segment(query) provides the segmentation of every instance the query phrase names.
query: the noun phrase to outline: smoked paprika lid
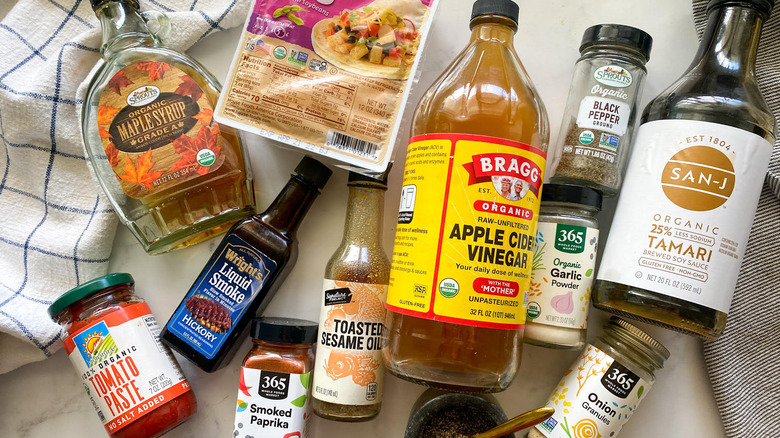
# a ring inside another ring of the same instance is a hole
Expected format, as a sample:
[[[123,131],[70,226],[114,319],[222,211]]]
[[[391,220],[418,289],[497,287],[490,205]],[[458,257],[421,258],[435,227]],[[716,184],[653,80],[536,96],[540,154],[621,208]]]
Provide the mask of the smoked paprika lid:
[[[134,278],[128,273],[111,273],[86,282],[66,292],[51,304],[48,309],[48,313],[51,318],[55,318],[62,311],[74,303],[84,298],[108,288],[123,284],[134,285]]]
[[[311,321],[291,318],[275,317],[263,317],[253,319],[251,330],[251,334],[252,338],[264,341],[288,344],[313,344],[316,340],[318,328],[318,324]]]
[[[305,155],[294,170],[297,176],[306,182],[320,189],[324,187],[332,174],[332,170],[325,165],[313,158]]]
[[[507,17],[511,19],[516,23],[518,22],[519,12],[519,6],[513,0],[477,0],[473,5],[472,9],[471,20],[479,16],[486,15],[498,15]]]
[[[584,33],[579,50],[581,53],[588,48],[596,44],[603,43],[619,44],[631,47],[639,51],[646,61],[649,60],[653,39],[648,33],[642,30],[631,26],[618,24],[599,24],[587,28]]]
[[[598,190],[588,187],[571,184],[563,184],[547,183],[542,186],[542,191],[541,202],[555,202],[575,204],[592,207],[601,211],[602,203],[602,193]]]

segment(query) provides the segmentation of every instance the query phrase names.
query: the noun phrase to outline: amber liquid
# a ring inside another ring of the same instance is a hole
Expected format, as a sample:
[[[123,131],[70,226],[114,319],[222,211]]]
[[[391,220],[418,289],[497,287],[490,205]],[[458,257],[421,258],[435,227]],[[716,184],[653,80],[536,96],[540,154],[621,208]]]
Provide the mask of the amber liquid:
[[[429,90],[418,105],[411,130],[411,137],[428,133],[457,133],[483,135],[519,141],[546,151],[549,135],[546,113],[512,47],[516,24],[506,17],[489,15],[475,18],[471,23],[472,31],[470,43]],[[463,391],[500,391],[507,388],[520,364],[523,331],[486,328],[435,321],[388,311],[387,319],[388,341],[383,351],[387,370],[404,379],[432,386]]]
[[[212,108],[216,106],[219,94],[219,82],[199,64],[184,54],[160,46],[160,41],[148,30],[146,21],[131,4],[120,2],[108,2],[97,8],[96,13],[101,22],[104,43],[101,52],[106,62],[96,74],[89,86],[82,116],[82,126],[88,153],[99,181],[121,221],[128,226],[147,252],[156,254],[192,245],[226,231],[235,221],[254,214],[254,196],[250,171],[242,150],[240,138],[232,128],[220,125],[220,135],[223,140],[220,155],[225,158],[218,167],[207,174],[183,181],[139,199],[126,196],[107,160],[96,122],[101,96],[112,78],[119,70],[131,64],[144,61],[164,62],[190,76],[202,90]]]
[[[239,137],[233,128],[219,124],[220,134],[226,147],[222,149],[224,160],[217,170],[141,199],[142,204],[148,209],[148,213],[156,228],[148,227],[139,229],[150,242],[148,252],[155,254],[193,245],[225,232],[237,221],[254,213],[254,196],[245,166],[245,162]],[[179,68],[195,80],[204,92],[212,108],[216,106],[219,94],[217,89],[196,71],[181,64]]]

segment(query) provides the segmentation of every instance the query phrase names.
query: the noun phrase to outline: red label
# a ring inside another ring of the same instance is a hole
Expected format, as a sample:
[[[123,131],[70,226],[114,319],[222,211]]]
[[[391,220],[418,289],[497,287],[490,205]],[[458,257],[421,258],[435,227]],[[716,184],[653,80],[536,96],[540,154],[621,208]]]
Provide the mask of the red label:
[[[472,162],[463,165],[469,174],[469,180],[468,185],[490,182],[493,177],[498,176],[504,176],[518,178],[528,183],[530,189],[534,194],[538,194],[542,181],[541,179],[542,171],[539,166],[530,159],[512,154],[506,153],[490,153],[486,154],[480,154],[472,156]]]
[[[473,281],[473,288],[476,293],[483,294],[509,297],[517,297],[519,293],[519,284],[516,282],[491,279],[489,278],[479,277]]]

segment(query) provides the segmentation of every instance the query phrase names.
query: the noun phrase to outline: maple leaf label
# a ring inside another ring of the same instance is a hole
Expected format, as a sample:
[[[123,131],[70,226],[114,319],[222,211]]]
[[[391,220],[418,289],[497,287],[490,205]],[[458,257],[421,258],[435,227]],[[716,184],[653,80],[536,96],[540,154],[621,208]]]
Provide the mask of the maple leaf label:
[[[221,149],[218,145],[219,130],[216,126],[212,129],[205,125],[201,125],[200,129],[195,139],[184,135],[172,142],[176,152],[182,157],[172,166],[171,170],[175,172],[185,168],[195,167],[194,171],[202,176],[209,172],[209,168],[215,161]]]
[[[136,184],[148,189],[153,188],[153,182],[159,178],[164,173],[161,171],[153,171],[151,170],[155,163],[152,159],[151,148],[138,156],[134,163],[130,154],[126,158],[125,163],[122,169],[125,173],[117,175],[119,178],[132,184]]]
[[[121,70],[116,73],[108,83],[107,88],[113,91],[117,94],[121,94],[121,89],[126,86],[134,84],[132,83],[134,82],[125,76],[125,70]]]

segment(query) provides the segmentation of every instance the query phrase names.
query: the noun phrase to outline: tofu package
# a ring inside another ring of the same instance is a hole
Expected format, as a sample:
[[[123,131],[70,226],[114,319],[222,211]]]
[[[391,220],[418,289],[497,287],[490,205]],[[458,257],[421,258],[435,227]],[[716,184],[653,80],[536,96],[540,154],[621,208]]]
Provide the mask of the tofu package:
[[[339,164],[370,174],[384,173],[390,161],[402,114],[438,0],[256,0],[247,17],[246,24],[215,112],[215,119],[220,123],[263,136],[329,158]]]

